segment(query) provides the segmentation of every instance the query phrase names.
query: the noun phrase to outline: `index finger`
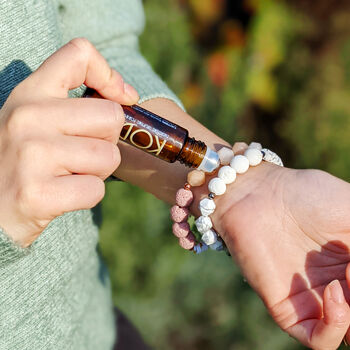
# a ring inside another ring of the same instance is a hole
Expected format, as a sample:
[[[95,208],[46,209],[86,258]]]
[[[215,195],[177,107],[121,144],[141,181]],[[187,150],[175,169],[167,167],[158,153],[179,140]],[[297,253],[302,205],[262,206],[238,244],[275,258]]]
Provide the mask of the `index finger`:
[[[104,98],[112,100],[119,103],[128,105],[136,103],[138,99],[138,95],[135,89],[125,83],[120,74],[111,68],[105,59],[87,39],[82,38],[78,38],[72,40],[46,59],[43,63],[32,75],[27,78],[27,83],[34,87],[36,91],[40,91],[53,97],[57,97],[66,98],[69,90],[79,87],[82,83],[98,91]]]

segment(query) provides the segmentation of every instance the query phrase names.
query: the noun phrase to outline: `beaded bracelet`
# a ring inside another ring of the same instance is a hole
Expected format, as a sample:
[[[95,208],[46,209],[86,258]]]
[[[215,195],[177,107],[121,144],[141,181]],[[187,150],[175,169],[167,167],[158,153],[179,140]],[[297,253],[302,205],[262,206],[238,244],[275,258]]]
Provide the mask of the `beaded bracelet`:
[[[220,251],[223,250],[227,252],[225,244],[217,232],[213,229],[210,215],[214,213],[216,206],[214,198],[225,193],[227,185],[235,181],[237,174],[244,174],[249,168],[249,166],[256,166],[260,164],[262,160],[281,166],[284,166],[279,156],[273,152],[267,149],[263,149],[259,143],[252,142],[249,146],[244,143],[235,143],[232,149],[225,147],[219,150],[218,154],[220,159],[220,164],[223,165],[219,170],[217,176],[210,180],[208,184],[209,193],[207,198],[202,199],[199,204],[199,209],[202,215],[195,220],[195,225],[199,233],[196,238],[194,229],[191,230],[189,223],[187,221],[189,214],[189,208],[194,198],[191,187],[202,186],[205,181],[205,173],[198,170],[194,170],[189,173],[184,188],[179,189],[176,194],[176,205],[171,208],[171,216],[174,222],[173,227],[173,234],[178,237],[180,246],[188,250],[192,250],[197,254],[209,249]],[[244,155],[236,154],[244,151]]]

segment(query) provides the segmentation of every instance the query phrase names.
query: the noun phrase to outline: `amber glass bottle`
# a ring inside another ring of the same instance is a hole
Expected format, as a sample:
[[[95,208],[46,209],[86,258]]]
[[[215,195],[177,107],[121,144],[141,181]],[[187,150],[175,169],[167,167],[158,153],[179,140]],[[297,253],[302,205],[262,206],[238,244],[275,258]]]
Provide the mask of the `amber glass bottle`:
[[[189,137],[187,130],[182,127],[167,120],[137,105],[131,106],[122,106],[125,114],[125,123],[120,135],[120,139],[161,159],[171,163],[179,161],[185,165],[191,167],[201,169],[207,172],[211,172],[217,168],[219,164],[219,159],[216,152],[213,151],[202,142]],[[89,97],[102,98],[97,92],[88,88],[83,97]]]

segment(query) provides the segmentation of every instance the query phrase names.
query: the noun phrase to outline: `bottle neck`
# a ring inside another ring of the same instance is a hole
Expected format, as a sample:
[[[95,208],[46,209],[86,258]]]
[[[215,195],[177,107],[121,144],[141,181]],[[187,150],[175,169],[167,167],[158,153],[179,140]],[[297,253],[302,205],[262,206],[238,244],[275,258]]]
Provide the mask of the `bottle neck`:
[[[198,141],[193,138],[188,137],[185,143],[177,158],[178,161],[183,164],[189,167],[196,168],[198,168],[200,164],[201,164],[206,153],[207,146],[202,141]]]

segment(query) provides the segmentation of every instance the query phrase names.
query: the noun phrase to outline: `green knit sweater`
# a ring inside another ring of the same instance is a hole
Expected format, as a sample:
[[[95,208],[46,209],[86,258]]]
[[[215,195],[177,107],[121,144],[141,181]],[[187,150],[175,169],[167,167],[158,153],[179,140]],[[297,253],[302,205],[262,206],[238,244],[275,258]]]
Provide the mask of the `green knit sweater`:
[[[30,248],[22,249],[11,241],[4,232],[0,230],[0,350],[80,349],[103,350],[112,349],[116,336],[115,331],[109,280],[97,251],[98,239],[98,229],[92,219],[91,211],[85,210],[68,213],[52,221]],[[143,29],[144,21],[142,3],[137,0],[102,0],[94,1],[72,0],[0,0],[0,108],[14,87],[40,65],[47,57],[72,38],[83,36],[89,39],[106,58],[112,67],[121,72],[125,79],[137,89],[142,101],[156,97],[165,97],[180,103],[167,87],[155,74],[147,63],[138,52],[138,36]],[[83,89],[77,90],[76,95],[80,94]]]

